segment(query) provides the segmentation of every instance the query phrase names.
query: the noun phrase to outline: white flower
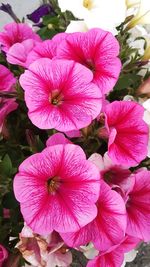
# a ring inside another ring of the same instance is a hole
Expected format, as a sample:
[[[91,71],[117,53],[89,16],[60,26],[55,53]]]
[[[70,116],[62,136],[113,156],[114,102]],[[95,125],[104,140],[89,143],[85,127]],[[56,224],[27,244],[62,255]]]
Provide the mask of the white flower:
[[[20,237],[20,241],[18,242],[16,246],[20,251],[21,252],[24,259],[30,263],[32,267],[50,267],[61,266],[65,267],[70,266],[70,265],[72,261],[72,256],[71,252],[64,247],[64,243],[60,236],[59,237],[58,233],[54,232],[46,236],[43,236],[35,234],[25,223],[24,226],[19,236]],[[26,267],[28,266],[27,264]]]
[[[150,24],[150,1],[148,0],[141,0],[140,3],[138,10],[135,16],[134,17],[130,22],[127,27],[128,29],[132,28],[138,24],[146,25],[144,24]]]
[[[143,26],[136,25],[135,27],[130,30],[131,35],[127,42],[130,46],[130,47],[138,49],[139,54],[142,56],[142,61],[146,61],[150,60],[150,35]],[[144,66],[148,68],[150,67],[148,66]],[[139,37],[142,37],[140,40]],[[145,42],[146,44],[146,49],[145,46]]]
[[[85,2],[87,1],[80,0],[72,0],[74,1],[68,0],[58,0],[59,7],[60,7],[62,12],[65,12],[67,10],[71,11],[75,17],[80,18],[78,19],[83,19],[85,15],[85,13],[89,12],[88,11],[88,8],[85,7]],[[88,1],[89,2],[93,1],[91,0],[92,1]]]
[[[94,259],[99,253],[99,251],[95,249],[93,244],[91,242],[86,246],[80,246],[80,251],[82,251],[84,255],[87,259]]]
[[[67,33],[78,32],[84,32],[88,31],[88,28],[85,22],[83,21],[71,21],[66,30]]]
[[[140,76],[145,77],[146,74],[148,69],[150,68],[150,65],[149,64],[145,64],[147,65],[144,65],[143,69],[141,69],[138,73]]]
[[[127,95],[122,99],[125,101],[135,101],[134,97],[131,95]]]
[[[144,109],[145,107],[144,120],[150,127],[150,99],[146,100],[143,104]]]
[[[132,262],[135,258],[137,254],[137,251],[133,249],[134,250],[129,251],[131,252],[125,253],[124,257],[124,261],[121,267],[124,267],[125,266],[127,262]]]
[[[21,232],[21,235],[25,237],[32,238],[30,237],[34,237],[33,230],[32,232],[31,228],[26,225],[26,223],[24,223],[24,226]]]
[[[99,27],[105,30],[107,30],[113,33],[113,34],[117,34],[116,27],[118,26],[125,20],[126,16],[126,8],[125,1],[123,0],[99,0],[98,3],[97,8],[94,9],[94,8],[89,11],[90,13],[90,15],[84,18],[88,28]]]
[[[62,11],[70,10],[74,15],[76,17],[80,19],[84,19],[84,20],[86,24],[89,29],[96,27],[99,27],[105,30],[107,30],[115,34],[117,33],[116,28],[118,26],[125,20],[126,16],[126,5],[125,0],[77,0],[73,1],[67,0],[58,0],[59,5]]]
[[[138,51],[140,55],[144,55],[145,50],[144,49],[145,40],[144,39],[148,40],[148,34],[144,27],[138,25],[136,26],[130,30],[131,35],[129,39],[128,38],[128,43],[130,46],[130,47],[138,49],[140,51]],[[136,39],[138,38],[140,38],[138,37],[144,37],[140,39]]]

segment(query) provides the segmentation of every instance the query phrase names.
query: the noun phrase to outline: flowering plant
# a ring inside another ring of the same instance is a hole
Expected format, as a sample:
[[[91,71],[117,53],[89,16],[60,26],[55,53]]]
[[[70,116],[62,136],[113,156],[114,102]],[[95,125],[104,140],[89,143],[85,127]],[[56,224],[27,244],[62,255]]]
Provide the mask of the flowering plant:
[[[116,1],[80,0],[75,1],[65,0],[43,1],[43,4],[21,21],[14,12],[10,4],[1,4],[0,11],[8,13],[14,21],[5,25],[0,35],[0,193],[0,266],[13,267],[27,266],[40,267],[56,267],[79,266],[82,257],[82,266],[93,267],[121,267],[135,258],[140,243],[150,241],[150,143],[149,135],[150,119],[150,71],[149,67],[150,51],[148,27],[150,23],[150,1],[114,0]]]

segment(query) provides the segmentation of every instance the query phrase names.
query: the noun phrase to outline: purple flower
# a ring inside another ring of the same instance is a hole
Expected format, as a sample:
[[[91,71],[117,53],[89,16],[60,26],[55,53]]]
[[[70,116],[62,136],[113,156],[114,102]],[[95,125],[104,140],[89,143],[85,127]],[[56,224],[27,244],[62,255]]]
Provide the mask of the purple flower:
[[[45,4],[43,5],[38,8],[33,12],[32,13],[27,15],[27,18],[31,20],[35,23],[38,23],[42,17],[49,14],[54,15],[55,13],[53,7],[49,4]]]
[[[19,22],[19,20],[13,11],[11,5],[7,4],[3,4],[3,2],[0,7],[0,10],[8,14],[12,17],[15,22]]]

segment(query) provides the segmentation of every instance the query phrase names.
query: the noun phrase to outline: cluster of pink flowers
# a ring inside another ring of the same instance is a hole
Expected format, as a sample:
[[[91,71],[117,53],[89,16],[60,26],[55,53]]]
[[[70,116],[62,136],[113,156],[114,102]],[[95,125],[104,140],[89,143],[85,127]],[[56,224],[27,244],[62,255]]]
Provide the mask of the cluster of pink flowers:
[[[14,182],[14,189],[16,197],[20,203],[22,213],[27,224],[34,232],[44,236],[57,231],[67,246],[80,249],[80,246],[93,242],[94,246],[100,253],[94,260],[90,261],[87,266],[99,266],[106,267],[109,261],[111,266],[121,266],[124,258],[124,253],[130,252],[140,241],[150,241],[150,228],[149,224],[150,210],[149,206],[150,202],[149,198],[150,190],[150,172],[142,168],[136,172],[131,173],[127,167],[113,163],[106,153],[103,159],[100,154],[93,154],[87,161],[83,151],[79,146],[71,144],[62,134],[56,134],[57,136],[53,135],[47,142],[47,147],[43,151],[28,158],[20,165],[19,172],[16,176]]]
[[[27,226],[32,229],[30,239],[26,240],[26,234],[21,233],[21,242],[18,246],[21,251],[31,250],[26,247],[32,247],[32,253],[37,261],[33,266],[53,266],[53,264],[66,267],[71,263],[70,253],[66,248],[75,248],[80,250],[80,247],[92,242],[95,248],[99,252],[97,256],[88,262],[87,267],[121,267],[125,254],[135,247],[142,241],[150,241],[150,172],[144,169],[139,169],[131,173],[129,168],[137,166],[147,156],[148,136],[148,126],[143,120],[144,108],[135,102],[125,101],[115,101],[110,103],[106,100],[106,96],[113,88],[119,76],[121,68],[121,63],[118,57],[119,53],[119,43],[112,34],[101,29],[92,29],[85,33],[58,34],[51,40],[42,41],[27,25],[12,23],[5,26],[5,32],[0,33],[0,40],[1,48],[6,54],[8,63],[19,65],[26,69],[20,77],[19,81],[24,91],[25,100],[28,110],[28,117],[34,125],[41,129],[54,129],[60,132],[50,137],[47,141],[47,146],[41,153],[37,153],[29,157],[20,165],[19,170],[14,180],[14,190],[16,198],[20,203],[22,213]],[[105,139],[108,144],[108,150],[103,157],[99,154],[92,154],[88,160],[85,153],[81,147],[72,143],[64,134],[70,136],[82,135],[82,129],[88,126],[98,121],[97,137]],[[6,67],[0,65],[0,91],[13,92],[16,80]],[[1,103],[0,116],[0,127],[3,128],[5,116],[17,107],[15,99],[7,100],[0,99]],[[57,238],[52,246],[54,250],[51,250],[52,236],[57,234]],[[65,248],[66,263],[64,259],[64,252],[61,256],[62,248]],[[55,252],[55,262],[53,257],[51,251]],[[24,257],[29,260],[24,252]],[[47,236],[44,240],[41,236]]]

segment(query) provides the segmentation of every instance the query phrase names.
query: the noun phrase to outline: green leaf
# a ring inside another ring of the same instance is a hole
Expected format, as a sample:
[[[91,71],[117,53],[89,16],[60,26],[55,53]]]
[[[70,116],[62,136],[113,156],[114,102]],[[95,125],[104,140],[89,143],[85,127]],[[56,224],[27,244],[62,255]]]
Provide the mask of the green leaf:
[[[121,90],[129,87],[133,85],[137,82],[138,82],[140,77],[138,75],[129,73],[130,74],[125,74],[121,76],[120,77],[115,87],[114,86],[114,90]]]
[[[0,63],[2,63],[6,65],[6,62],[4,54],[0,53]]]
[[[59,32],[54,31],[56,30],[51,30],[46,27],[48,26],[46,26],[42,28],[38,31],[38,33],[43,40],[50,39]]]
[[[7,176],[10,177],[12,170],[12,163],[10,158],[8,154],[6,154],[3,159],[1,163],[0,164],[0,171],[1,175]]]
[[[57,16],[53,17],[51,15],[47,15],[43,17],[43,24],[46,25],[50,24],[58,26],[59,22],[59,18]]]
[[[45,147],[45,146],[41,140],[39,136],[37,136],[37,148],[38,152],[41,152]]]
[[[9,192],[5,194],[2,200],[2,206],[7,209],[16,209],[14,208],[18,207],[19,204],[15,198],[13,191],[11,192]]]

